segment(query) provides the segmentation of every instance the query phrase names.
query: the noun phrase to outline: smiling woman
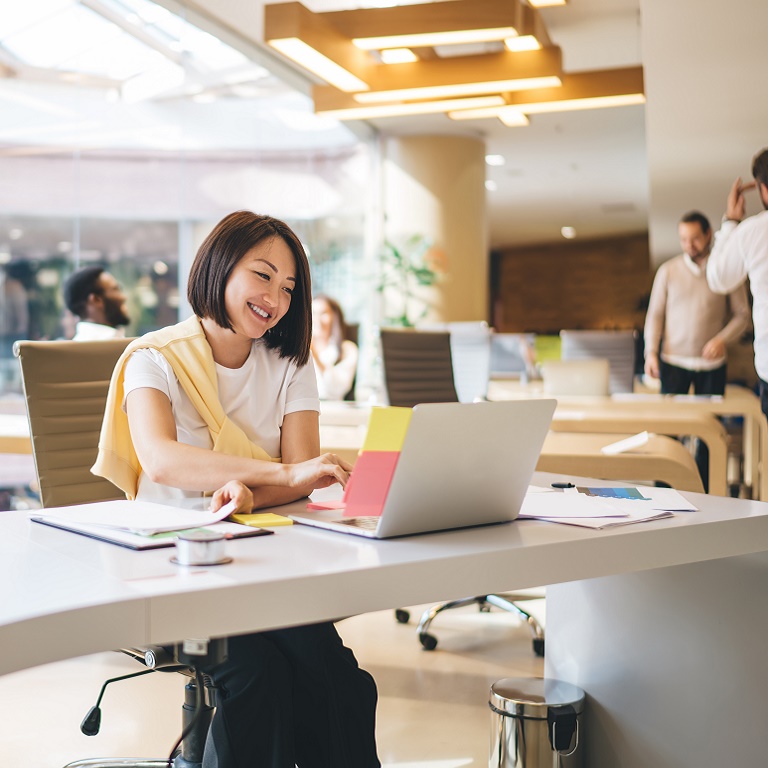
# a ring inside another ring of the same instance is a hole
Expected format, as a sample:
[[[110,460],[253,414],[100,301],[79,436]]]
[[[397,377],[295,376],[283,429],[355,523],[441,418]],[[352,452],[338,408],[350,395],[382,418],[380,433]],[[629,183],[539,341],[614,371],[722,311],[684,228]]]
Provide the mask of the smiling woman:
[[[188,298],[195,314],[181,323],[141,337],[128,346],[113,374],[94,473],[107,477],[132,498],[155,500],[207,494],[233,480],[251,488],[256,508],[290,502],[337,482],[346,485],[351,467],[333,454],[319,455],[318,396],[313,368],[310,364],[311,290],[308,260],[299,239],[283,221],[241,210],[222,219],[200,246],[189,275]],[[212,671],[220,696],[206,749],[205,763],[225,768],[237,765],[310,765],[339,768],[378,768],[374,732],[376,686],[370,675],[359,668],[351,651],[343,645],[332,623],[229,638],[229,659]],[[252,712],[261,713],[254,728]]]

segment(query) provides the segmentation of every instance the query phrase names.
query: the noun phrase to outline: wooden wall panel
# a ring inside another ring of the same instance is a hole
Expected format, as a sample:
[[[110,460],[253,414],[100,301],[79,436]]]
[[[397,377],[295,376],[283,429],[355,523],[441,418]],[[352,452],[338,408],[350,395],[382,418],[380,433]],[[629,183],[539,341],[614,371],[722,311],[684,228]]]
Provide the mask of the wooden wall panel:
[[[491,290],[493,312],[492,323],[499,332],[519,332],[556,333],[563,329],[621,329],[642,328],[647,300],[653,280],[647,232],[624,237],[589,241],[574,241],[526,247],[502,249],[493,254]]]

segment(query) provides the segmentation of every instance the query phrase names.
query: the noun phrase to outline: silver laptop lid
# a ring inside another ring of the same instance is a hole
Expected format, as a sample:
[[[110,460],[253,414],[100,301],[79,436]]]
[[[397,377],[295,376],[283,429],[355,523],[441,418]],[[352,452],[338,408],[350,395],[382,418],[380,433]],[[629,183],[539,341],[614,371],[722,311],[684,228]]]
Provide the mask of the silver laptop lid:
[[[515,520],[517,516],[539,456],[557,402],[549,399],[499,402],[422,404],[415,406],[376,533],[381,538]]]

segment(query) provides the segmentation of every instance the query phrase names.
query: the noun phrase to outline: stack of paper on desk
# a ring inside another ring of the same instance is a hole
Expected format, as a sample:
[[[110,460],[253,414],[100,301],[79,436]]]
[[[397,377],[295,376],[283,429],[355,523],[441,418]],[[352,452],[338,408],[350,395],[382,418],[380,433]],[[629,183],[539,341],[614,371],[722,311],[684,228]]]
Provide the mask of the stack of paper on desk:
[[[696,507],[671,488],[614,488],[578,487],[564,492],[544,493],[540,492],[528,493],[523,503],[519,518],[528,518],[598,529],[671,517],[675,511],[695,511]]]
[[[268,532],[234,523],[222,522],[236,508],[233,503],[227,504],[214,513],[208,510],[192,509],[147,502],[117,500],[72,506],[36,510],[29,515],[32,521],[77,533],[133,549],[148,549],[173,546],[175,535],[180,531],[205,527],[220,532],[227,538],[260,535]]]

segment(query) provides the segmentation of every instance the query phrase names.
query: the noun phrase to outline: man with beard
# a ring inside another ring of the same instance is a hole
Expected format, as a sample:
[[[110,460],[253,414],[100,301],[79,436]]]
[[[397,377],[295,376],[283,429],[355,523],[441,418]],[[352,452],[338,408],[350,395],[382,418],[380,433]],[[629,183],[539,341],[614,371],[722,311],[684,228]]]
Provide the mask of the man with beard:
[[[645,324],[645,373],[661,380],[661,393],[687,394],[692,384],[696,394],[723,394],[726,380],[726,346],[740,337],[749,323],[749,307],[744,284],[730,287],[728,298],[714,293],[707,284],[707,263],[712,235],[710,223],[703,214],[693,211],[682,217],[678,229],[683,253],[660,266],[655,277]]]
[[[66,281],[64,287],[64,299],[66,307],[79,318],[76,329],[74,340],[79,341],[104,340],[124,335],[123,327],[131,321],[127,313],[127,299],[115,277],[99,266],[90,266],[81,269],[71,275]]]
[[[661,392],[665,394],[688,394],[692,386],[695,394],[724,395],[726,380],[726,346],[738,339],[749,323],[749,306],[744,285],[734,286],[727,297],[714,293],[707,284],[706,268],[712,237],[710,222],[701,212],[693,211],[683,216],[677,228],[683,253],[660,266],[655,277],[645,323],[645,374],[661,380]],[[696,461],[706,491],[708,485],[708,449],[700,443],[696,450]]]
[[[749,278],[753,301],[752,313],[755,337],[754,346],[756,371],[759,378],[759,387],[762,411],[768,415],[768,211],[763,211],[745,220],[745,191],[756,188],[764,209],[768,208],[768,147],[754,156],[752,163],[753,182],[744,183],[738,177],[733,184],[727,198],[726,211],[720,231],[716,234],[715,245],[707,267],[707,279],[712,290],[719,293],[725,293],[742,284]]]

